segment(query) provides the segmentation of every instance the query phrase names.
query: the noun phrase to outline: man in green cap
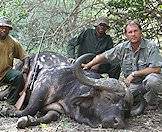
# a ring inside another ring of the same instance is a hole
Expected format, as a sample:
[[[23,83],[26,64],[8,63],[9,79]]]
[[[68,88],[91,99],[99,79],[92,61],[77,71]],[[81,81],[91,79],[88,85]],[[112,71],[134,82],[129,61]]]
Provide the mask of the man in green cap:
[[[20,96],[19,94],[22,90],[24,86],[24,81],[23,74],[24,72],[28,72],[28,55],[23,49],[18,41],[10,35],[9,34],[9,33],[12,29],[11,21],[7,18],[3,16],[4,17],[0,17],[0,86],[4,85],[8,85],[9,87],[2,91],[0,91],[0,100],[5,100],[6,98],[8,102],[14,105]],[[14,58],[20,59],[24,64],[21,72],[17,70],[13,69],[13,62]]]
[[[107,35],[106,32],[110,27],[109,28],[109,23],[106,17],[101,17],[97,19],[94,24],[95,29],[88,29],[84,31],[82,31],[80,35],[78,37],[72,38],[69,42],[67,47],[67,51],[69,58],[70,61],[72,61],[76,59],[78,57],[84,54],[89,53],[93,53],[96,55],[100,54],[112,48],[113,48],[113,41],[110,35]],[[95,71],[96,71],[101,74],[106,73],[110,76],[109,77],[118,79],[120,75],[120,66],[118,63],[114,64],[113,64],[110,62],[107,63],[99,65],[97,65],[91,68],[92,69]],[[77,48],[77,52],[76,50]]]

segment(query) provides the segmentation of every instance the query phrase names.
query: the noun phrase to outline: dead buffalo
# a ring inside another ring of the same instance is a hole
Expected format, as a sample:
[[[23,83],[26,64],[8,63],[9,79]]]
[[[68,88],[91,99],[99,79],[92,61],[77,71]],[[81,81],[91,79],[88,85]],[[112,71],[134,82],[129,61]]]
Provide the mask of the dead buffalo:
[[[74,65],[70,64],[65,57],[55,53],[47,52],[43,52],[45,53],[40,53],[38,61],[37,73],[28,104],[23,110],[18,111],[15,109],[9,109],[5,111],[1,111],[1,114],[8,116],[15,117],[21,117],[18,121],[17,127],[20,128],[37,125],[41,123],[48,123],[52,121],[56,121],[61,114],[65,113],[78,122],[86,124],[92,127],[97,127],[101,124],[103,128],[109,128],[107,127],[118,128],[125,128],[125,119],[129,114],[131,109],[133,96],[132,95],[118,80],[110,78],[111,79],[104,80],[100,78],[100,75],[92,71],[83,71],[80,67],[81,63],[83,63],[91,55],[87,54],[82,56],[76,61]],[[141,103],[138,109],[131,111],[137,115],[143,106],[143,103]],[[30,66],[33,65],[34,56],[31,56]],[[37,118],[33,118],[38,112],[42,115]]]

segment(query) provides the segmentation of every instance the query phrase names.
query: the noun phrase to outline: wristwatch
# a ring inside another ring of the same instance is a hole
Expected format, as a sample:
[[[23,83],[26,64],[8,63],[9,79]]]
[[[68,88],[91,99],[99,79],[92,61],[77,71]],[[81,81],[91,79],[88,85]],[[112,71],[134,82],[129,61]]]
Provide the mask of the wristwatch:
[[[130,74],[134,77],[137,77],[136,71],[135,71]]]

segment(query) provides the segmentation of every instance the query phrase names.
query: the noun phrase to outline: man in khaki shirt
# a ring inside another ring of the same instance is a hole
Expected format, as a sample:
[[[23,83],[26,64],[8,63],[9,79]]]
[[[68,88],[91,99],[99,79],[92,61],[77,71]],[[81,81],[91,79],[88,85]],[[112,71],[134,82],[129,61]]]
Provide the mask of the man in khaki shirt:
[[[28,55],[23,49],[20,44],[16,39],[9,35],[10,30],[12,30],[12,28],[11,21],[7,19],[9,18],[4,17],[0,17],[0,86],[5,85],[11,86],[10,87],[0,92],[0,100],[8,99],[7,100],[8,102],[14,105],[19,97],[19,94],[22,90],[24,86],[24,82],[23,73],[28,71]],[[20,59],[24,64],[23,67],[22,72],[18,71],[19,70],[12,69],[13,65],[13,62],[14,58]]]

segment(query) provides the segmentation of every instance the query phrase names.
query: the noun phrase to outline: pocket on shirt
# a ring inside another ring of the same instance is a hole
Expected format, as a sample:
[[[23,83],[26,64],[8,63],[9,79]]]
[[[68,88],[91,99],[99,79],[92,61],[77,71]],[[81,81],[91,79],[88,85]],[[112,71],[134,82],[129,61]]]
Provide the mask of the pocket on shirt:
[[[139,60],[138,63],[138,68],[141,69],[146,68],[147,67],[147,63],[143,60]]]
[[[8,50],[8,54],[7,52],[9,60],[12,61],[13,61],[14,57],[14,55],[12,47],[11,46]]]
[[[132,62],[129,60],[124,60],[122,66],[122,70],[125,75],[129,75],[132,71]]]

